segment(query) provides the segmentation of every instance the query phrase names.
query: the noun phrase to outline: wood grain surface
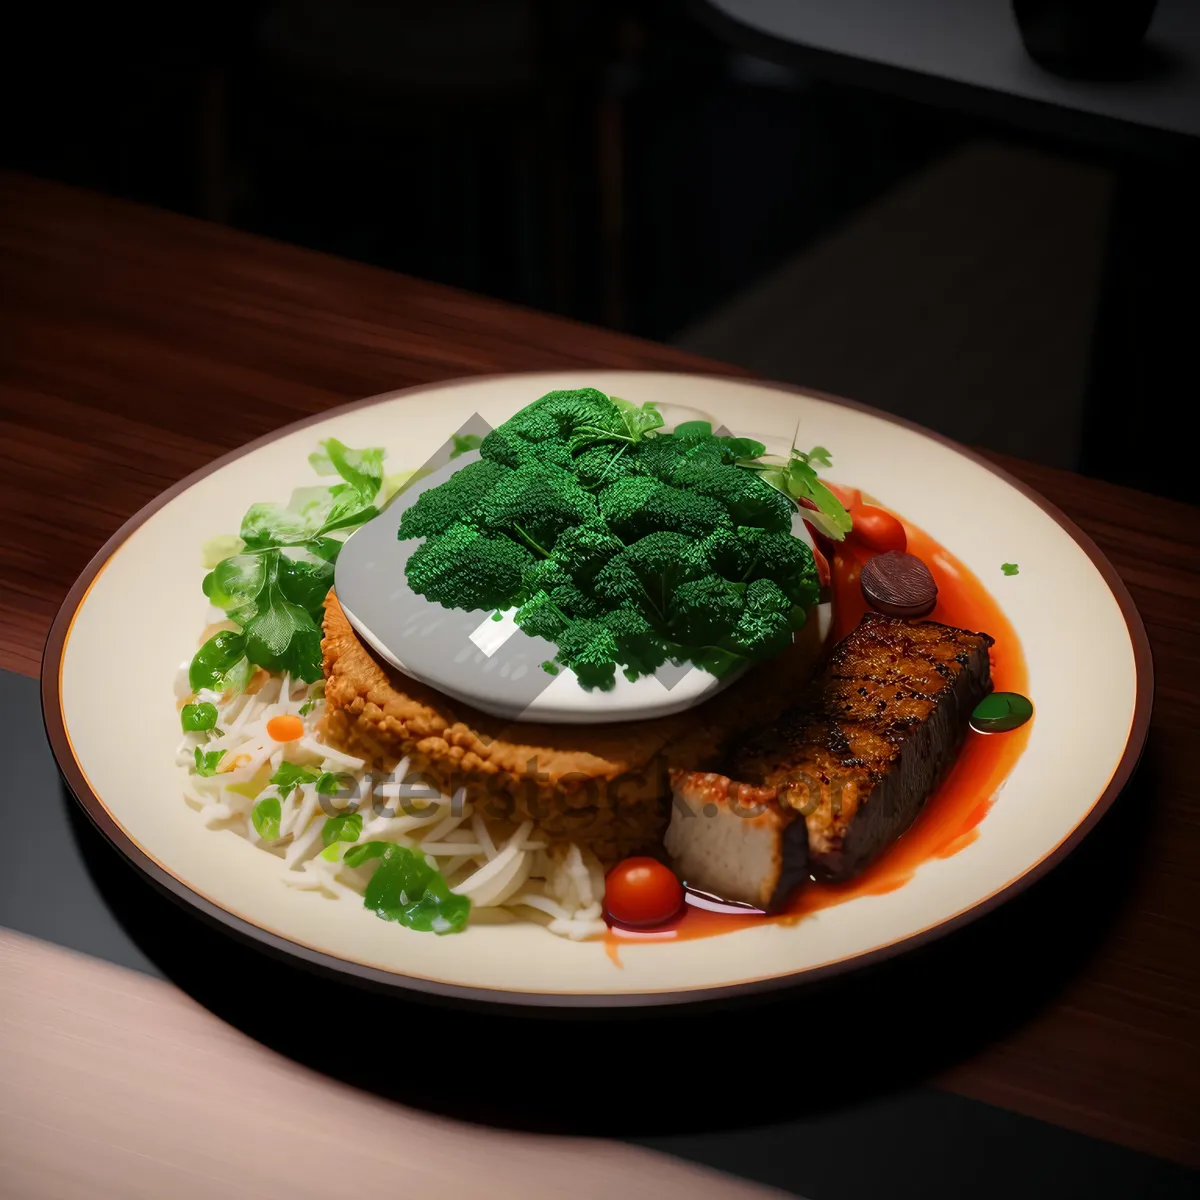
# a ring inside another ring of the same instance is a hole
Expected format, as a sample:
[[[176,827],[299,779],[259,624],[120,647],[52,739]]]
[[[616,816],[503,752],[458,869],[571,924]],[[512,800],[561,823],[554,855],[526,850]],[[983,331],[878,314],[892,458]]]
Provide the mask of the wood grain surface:
[[[91,1200],[104,1196],[132,1200],[210,1200],[215,1196],[326,1200],[330,1197],[380,1194],[400,1200],[526,1200],[530,1197],[647,1198],[658,1200],[768,1200],[782,1193],[643,1149],[612,1142],[491,1130],[420,1113],[328,1079],[269,1050],[221,1021],[170,984],[0,929],[0,1196],[34,1200]]]
[[[380,391],[469,374],[579,366],[742,372],[674,350],[213,226],[21,177],[0,176],[0,635],[0,666],[35,676],[51,618],[71,582],[109,534],[158,492],[219,454],[301,416]],[[960,938],[963,967],[942,966],[935,997],[920,993],[920,1054],[946,1087],[1143,1150],[1200,1166],[1200,1063],[1196,1050],[1200,986],[1200,794],[1192,751],[1200,719],[1200,509],[1050,469],[1006,459],[1001,464],[1059,505],[1097,541],[1123,576],[1143,616],[1155,652],[1158,686],[1150,744],[1133,786],[1071,859],[1025,897]],[[908,1016],[888,1015],[902,1039]]]

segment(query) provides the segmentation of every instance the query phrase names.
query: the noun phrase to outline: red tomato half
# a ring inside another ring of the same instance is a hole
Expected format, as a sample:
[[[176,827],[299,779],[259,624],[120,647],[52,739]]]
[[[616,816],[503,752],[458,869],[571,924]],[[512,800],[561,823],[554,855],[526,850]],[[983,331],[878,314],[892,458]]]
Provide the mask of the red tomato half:
[[[853,529],[849,536],[851,540],[866,549],[878,553],[893,551],[905,552],[907,545],[907,538],[903,525],[896,517],[884,510],[873,506],[860,504],[852,509]]]
[[[605,911],[615,923],[635,927],[648,927],[666,923],[679,912],[684,902],[683,888],[675,874],[665,865],[650,857],[633,857],[621,861],[607,873],[605,885]]]

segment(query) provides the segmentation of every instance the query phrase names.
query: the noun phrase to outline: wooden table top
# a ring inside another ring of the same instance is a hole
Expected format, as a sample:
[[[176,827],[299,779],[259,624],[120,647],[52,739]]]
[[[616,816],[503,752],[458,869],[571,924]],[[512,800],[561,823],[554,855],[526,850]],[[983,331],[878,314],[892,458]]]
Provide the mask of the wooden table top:
[[[367,395],[451,377],[492,372],[595,366],[745,374],[680,351],[188,219],[18,176],[0,176],[0,634],[0,667],[36,676],[49,623],[70,584],[107,537],[155,494],[221,453],[297,418]],[[895,1080],[930,1076],[941,1086],[1147,1152],[1200,1166],[1200,1070],[1195,1047],[1200,996],[1200,787],[1190,755],[1200,718],[1200,509],[1007,458],[1001,464],[1059,505],[1097,541],[1125,580],[1145,620],[1156,659],[1157,697],[1148,748],[1134,783],[1073,857],[1030,892],[955,938],[952,951],[892,977],[887,1000],[842,996],[869,1021],[873,1004],[885,1003]]]

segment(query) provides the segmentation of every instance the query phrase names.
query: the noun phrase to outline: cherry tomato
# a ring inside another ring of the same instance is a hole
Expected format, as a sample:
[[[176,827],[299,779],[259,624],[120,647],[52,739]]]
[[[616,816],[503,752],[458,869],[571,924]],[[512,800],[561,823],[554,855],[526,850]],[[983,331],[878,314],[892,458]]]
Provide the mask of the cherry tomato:
[[[271,738],[279,742],[287,742],[295,740],[303,736],[304,732],[304,726],[300,718],[292,714],[280,714],[267,721],[266,731]]]
[[[608,872],[605,883],[605,909],[610,918],[618,924],[636,927],[647,927],[664,924],[678,913],[684,902],[683,888],[675,874],[665,865],[650,857],[633,857],[621,861]]]
[[[861,504],[850,510],[854,525],[849,538],[865,549],[878,553],[893,551],[906,552],[907,538],[903,525],[896,517],[884,510],[873,506]]]

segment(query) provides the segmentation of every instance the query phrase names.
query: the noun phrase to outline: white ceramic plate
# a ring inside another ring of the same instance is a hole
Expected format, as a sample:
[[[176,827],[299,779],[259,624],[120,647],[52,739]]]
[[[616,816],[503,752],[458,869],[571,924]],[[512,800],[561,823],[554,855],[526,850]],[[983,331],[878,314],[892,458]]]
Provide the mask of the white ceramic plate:
[[[179,899],[240,934],[323,968],[385,984],[508,1003],[575,1005],[648,1004],[706,998],[808,978],[890,954],[960,923],[1024,886],[1066,853],[1111,803],[1136,764],[1148,725],[1152,686],[1149,645],[1128,593],[1093,544],[1056,509],[976,456],[920,429],[854,405],[781,387],[704,376],[580,370],[468,379],[376,397],[286,429],[234,452],[176,486],[132,519],[97,555],[64,602],[49,639],[43,674],[43,702],[50,739],[68,784],[100,829],[136,866]],[[278,860],[233,833],[208,830],[183,800],[173,752],[179,736],[171,682],[205,622],[198,548],[210,536],[235,529],[250,502],[285,497],[307,478],[306,455],[323,436],[387,447],[390,471],[418,465],[474,412],[495,425],[548,390],[580,386],[702,412],[775,448],[787,445],[799,419],[802,441],[832,449],[837,481],[864,489],[930,533],[991,587],[1022,642],[1037,713],[1028,745],[972,844],[951,857],[929,861],[898,891],[832,906],[792,925],[774,924],[686,942],[622,945],[619,970],[598,942],[570,943],[530,924],[477,925],[451,938],[411,933],[353,903],[281,886]],[[136,612],[136,642],[123,635],[118,703],[113,703],[113,630],[127,630]],[[1002,577],[999,563],[1019,562],[1020,576]]]

